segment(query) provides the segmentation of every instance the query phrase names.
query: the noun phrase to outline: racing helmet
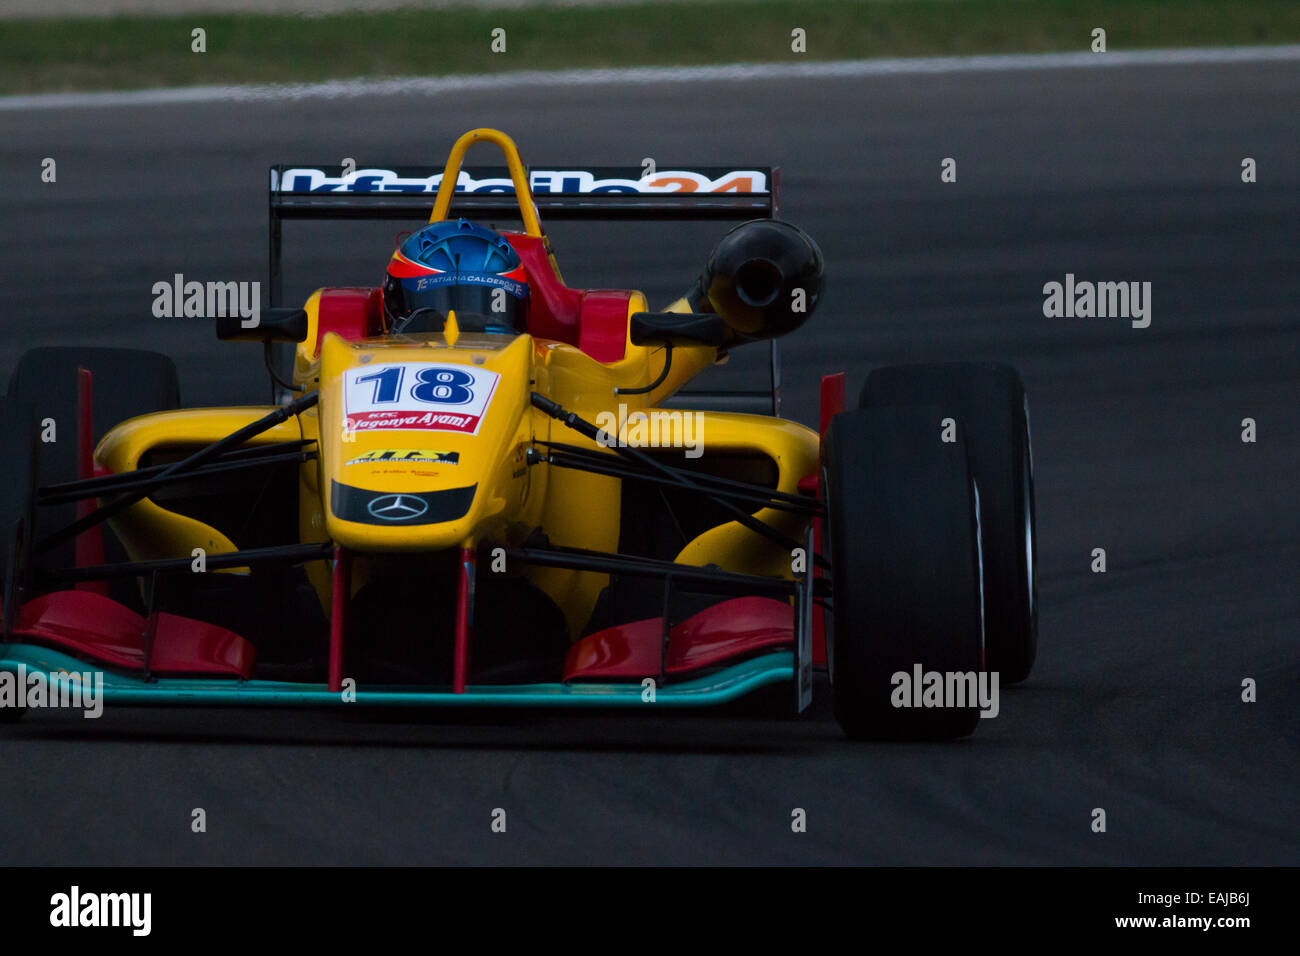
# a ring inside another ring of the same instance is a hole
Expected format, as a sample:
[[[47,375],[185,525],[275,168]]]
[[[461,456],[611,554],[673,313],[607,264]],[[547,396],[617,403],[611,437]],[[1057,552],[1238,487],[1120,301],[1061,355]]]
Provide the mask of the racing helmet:
[[[512,334],[524,331],[529,291],[526,274],[518,253],[502,235],[464,219],[426,225],[403,240],[390,259],[381,293],[385,332],[404,333],[440,330],[448,312],[454,309],[461,330]]]

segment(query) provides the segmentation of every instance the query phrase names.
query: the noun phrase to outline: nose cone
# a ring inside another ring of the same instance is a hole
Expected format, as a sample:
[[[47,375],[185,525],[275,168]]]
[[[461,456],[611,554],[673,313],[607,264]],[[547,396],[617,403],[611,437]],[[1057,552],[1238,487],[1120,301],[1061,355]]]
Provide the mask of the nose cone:
[[[321,351],[320,451],[327,534],[339,545],[362,551],[442,550],[474,539],[484,521],[499,520],[521,501],[527,486],[526,470],[514,466],[528,438],[524,416],[532,339],[462,334],[453,346],[438,335],[419,340],[347,342],[336,336],[327,336]]]

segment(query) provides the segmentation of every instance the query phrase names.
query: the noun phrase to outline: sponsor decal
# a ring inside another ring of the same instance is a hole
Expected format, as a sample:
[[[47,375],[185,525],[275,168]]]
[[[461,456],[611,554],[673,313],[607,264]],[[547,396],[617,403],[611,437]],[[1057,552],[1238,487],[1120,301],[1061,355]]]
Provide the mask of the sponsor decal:
[[[342,397],[345,429],[350,432],[401,430],[449,431],[473,435],[477,433],[501,376],[485,369],[468,366],[425,363],[400,363],[349,369],[344,374]]]
[[[390,494],[375,497],[367,506],[367,510],[371,516],[387,521],[408,521],[423,516],[428,509],[428,504],[423,498],[414,495]]]
[[[450,452],[427,449],[372,449],[355,458],[344,463],[346,465],[412,462],[428,462],[455,465],[459,463],[459,452]]]
[[[568,169],[551,170],[535,169],[529,172],[529,186],[533,195],[576,194],[738,193],[765,194],[769,192],[766,171],[756,169],[712,170],[712,174],[691,170],[661,170],[637,178],[597,174],[590,170]],[[428,175],[402,175],[395,169],[365,168],[334,177],[321,168],[295,167],[281,171],[272,170],[272,192],[314,193],[331,192],[362,193],[436,193],[444,177],[441,171]],[[483,193],[514,194],[513,182],[506,176],[491,176],[476,180],[468,170],[460,170],[456,187],[456,193]]]
[[[463,285],[478,285],[502,289],[514,296],[522,298],[528,289],[524,283],[501,276],[466,272],[443,272],[402,281],[404,286],[418,292],[437,287]]]
[[[424,525],[460,519],[467,514],[473,501],[477,485],[431,491],[391,493],[364,489],[333,481],[331,485],[331,511],[342,520],[378,525]]]

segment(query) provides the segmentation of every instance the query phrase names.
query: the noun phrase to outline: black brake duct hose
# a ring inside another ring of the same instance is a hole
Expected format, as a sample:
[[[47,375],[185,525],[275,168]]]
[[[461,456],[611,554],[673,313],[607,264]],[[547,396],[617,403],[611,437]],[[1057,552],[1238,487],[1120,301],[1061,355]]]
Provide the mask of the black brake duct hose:
[[[648,394],[661,385],[668,375],[672,365],[672,340],[666,340],[664,344],[665,358],[662,370],[658,376],[646,386],[631,388],[615,388],[615,395],[633,395]]]

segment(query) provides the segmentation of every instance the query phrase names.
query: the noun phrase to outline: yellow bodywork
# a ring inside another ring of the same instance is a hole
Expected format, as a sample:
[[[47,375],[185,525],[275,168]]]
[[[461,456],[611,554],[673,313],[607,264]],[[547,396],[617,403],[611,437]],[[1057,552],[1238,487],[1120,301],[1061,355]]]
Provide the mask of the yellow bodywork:
[[[352,342],[327,332],[316,349],[319,291],[307,301],[308,335],[295,354],[294,382],[320,394],[317,406],[255,438],[256,444],[301,439],[316,440],[319,457],[300,466],[299,535],[305,541],[331,541],[356,553],[354,590],[367,579],[367,556],[516,545],[540,528],[553,544],[609,552],[618,551],[621,480],[525,460],[530,449],[545,450],[538,442],[555,441],[612,453],[532,407],[528,396],[534,390],[603,428],[633,445],[648,413],[720,358],[718,349],[703,345],[677,346],[668,378],[648,394],[618,395],[614,389],[642,387],[660,374],[665,350],[627,342],[623,360],[602,364],[570,344],[531,337],[460,333],[450,321],[446,333],[389,336]],[[384,379],[373,368],[405,383],[428,367],[468,369],[476,384],[492,380],[492,392],[474,433],[404,427],[360,428],[344,411],[361,387],[379,389]],[[675,411],[654,416],[666,428],[688,414],[705,463],[715,454],[760,453],[775,463],[778,492],[795,493],[798,481],[818,467],[819,441],[816,432],[792,422],[754,415]],[[116,473],[133,470],[152,449],[195,450],[273,411],[272,406],[163,412],[126,421],[110,432],[95,451],[98,464]],[[145,499],[124,512],[113,525],[133,560],[237,550],[235,544],[216,530]],[[783,548],[733,521],[696,536],[677,556],[679,563],[790,577],[791,555]],[[465,512],[449,520],[416,525],[389,526],[341,517],[334,496],[339,485],[366,492],[428,496],[474,487]],[[524,572],[561,607],[575,639],[581,632],[609,575],[530,566]],[[449,183],[468,144],[484,139],[504,148],[530,234],[541,234],[515,147],[502,133],[477,130],[458,141],[443,181]],[[765,508],[755,516],[799,540],[808,518]],[[328,563],[318,560],[306,569],[325,607],[330,602]],[[439,193],[433,218],[446,216],[451,196]],[[639,292],[629,302],[629,314],[649,308]],[[684,299],[668,311],[691,311]]]
[[[161,451],[187,453],[218,440],[274,411],[273,405],[167,411],[141,416],[119,424],[105,435],[95,451],[96,465],[116,474],[136,470],[145,454]],[[193,555],[197,548],[206,554],[228,553],[239,549],[224,534],[206,524],[163,508],[146,497],[108,521],[133,562]],[[289,420],[251,439],[249,446],[303,438],[299,420]],[[227,573],[247,573],[247,568],[232,568]]]

